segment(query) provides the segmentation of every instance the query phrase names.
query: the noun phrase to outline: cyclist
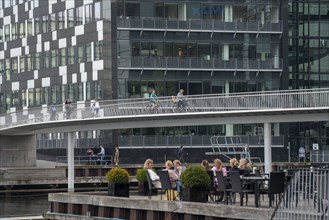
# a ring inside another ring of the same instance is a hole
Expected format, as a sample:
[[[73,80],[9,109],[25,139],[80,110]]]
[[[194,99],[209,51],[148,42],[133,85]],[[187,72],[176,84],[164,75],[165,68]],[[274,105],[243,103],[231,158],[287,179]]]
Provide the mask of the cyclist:
[[[156,96],[155,91],[154,88],[149,96],[149,98],[151,105],[151,110],[153,110],[158,107],[158,103],[159,101],[157,95]]]
[[[184,90],[182,89],[181,88],[177,94],[176,98],[177,100],[176,99],[177,103],[177,107],[179,111],[183,111],[186,107],[185,101],[186,103],[185,97],[183,93],[184,93]]]
[[[72,108],[71,103],[69,99],[67,99],[66,101],[65,99],[64,107],[66,115],[66,119],[70,119],[71,115]]]
[[[51,113],[51,115],[50,120],[56,120],[57,118],[57,114],[55,105],[51,105],[50,109]]]

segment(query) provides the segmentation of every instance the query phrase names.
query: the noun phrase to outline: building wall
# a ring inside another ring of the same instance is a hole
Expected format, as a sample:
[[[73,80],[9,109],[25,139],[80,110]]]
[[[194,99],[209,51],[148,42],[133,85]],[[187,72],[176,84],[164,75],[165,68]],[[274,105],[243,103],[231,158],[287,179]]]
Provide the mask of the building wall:
[[[288,3],[289,31],[288,29],[289,37],[288,41],[289,43],[289,88],[294,89],[325,88],[329,88],[329,1],[325,1],[295,0],[289,0]],[[299,147],[305,147],[306,151],[312,150],[313,143],[318,143],[321,150],[329,150],[329,123],[325,121],[323,122],[297,123],[290,124],[290,144],[294,153],[297,154]]]

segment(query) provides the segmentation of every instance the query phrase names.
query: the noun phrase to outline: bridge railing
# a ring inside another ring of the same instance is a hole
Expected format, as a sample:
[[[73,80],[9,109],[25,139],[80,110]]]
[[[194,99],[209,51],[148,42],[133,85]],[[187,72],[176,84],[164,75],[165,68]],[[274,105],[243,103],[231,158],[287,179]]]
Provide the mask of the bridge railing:
[[[324,220],[329,220],[328,210],[329,186],[329,169],[319,168],[315,169],[311,168],[309,169],[298,169],[291,180],[288,184],[284,194],[280,201],[280,203],[276,209],[271,219],[274,220],[283,220],[281,219],[298,220],[304,219],[311,220],[315,219]]]
[[[187,113],[192,114],[196,112],[241,111],[266,110],[285,109],[297,109],[314,108],[329,107],[329,88],[324,89],[293,90],[283,91],[277,91],[255,92],[245,93],[219,94],[187,96],[186,103],[188,107]],[[46,105],[36,108],[25,108],[19,111],[15,111],[0,116],[0,129],[17,126],[35,123],[41,123],[45,122],[66,120],[85,119],[96,117],[136,116],[137,115],[148,115],[151,113],[146,110],[149,105],[148,99],[143,98],[131,99],[108,100],[100,102],[100,108],[98,114],[94,115],[91,110],[90,102],[83,101],[72,104],[71,112],[68,115],[64,105],[59,105],[55,106],[56,110],[56,116],[52,117],[51,107]],[[171,97],[159,97],[159,101],[160,107],[157,112],[159,114],[181,114],[174,111],[174,104]]]
[[[326,151],[324,150],[319,151],[319,150],[317,151],[311,151],[310,154],[310,161],[314,163],[329,163],[329,152],[327,149]]]

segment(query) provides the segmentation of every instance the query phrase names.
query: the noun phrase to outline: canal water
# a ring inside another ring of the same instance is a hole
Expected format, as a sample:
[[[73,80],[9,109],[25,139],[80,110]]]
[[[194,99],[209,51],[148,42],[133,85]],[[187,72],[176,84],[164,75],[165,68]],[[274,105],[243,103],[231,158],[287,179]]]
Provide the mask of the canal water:
[[[4,197],[4,195],[0,196],[0,219],[6,217],[22,216],[27,215],[35,215],[35,216],[44,214],[45,213],[50,210],[50,202],[48,202],[48,196],[46,195],[30,195],[26,196],[20,195],[21,196]]]

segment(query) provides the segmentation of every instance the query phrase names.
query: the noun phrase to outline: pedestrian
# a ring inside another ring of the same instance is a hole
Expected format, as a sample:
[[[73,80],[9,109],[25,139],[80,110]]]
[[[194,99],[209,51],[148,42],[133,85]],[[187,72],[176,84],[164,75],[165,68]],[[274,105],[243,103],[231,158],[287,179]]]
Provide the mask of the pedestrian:
[[[119,148],[118,145],[115,149],[114,160],[115,165],[118,165],[119,163]]]
[[[185,162],[185,156],[186,156],[189,154],[185,152],[183,148],[183,144],[178,150],[177,152],[177,156],[179,161],[184,164]]]
[[[100,146],[100,153],[99,151],[98,156],[100,156],[100,165],[103,165],[103,161],[105,156],[105,150],[102,144]]]

